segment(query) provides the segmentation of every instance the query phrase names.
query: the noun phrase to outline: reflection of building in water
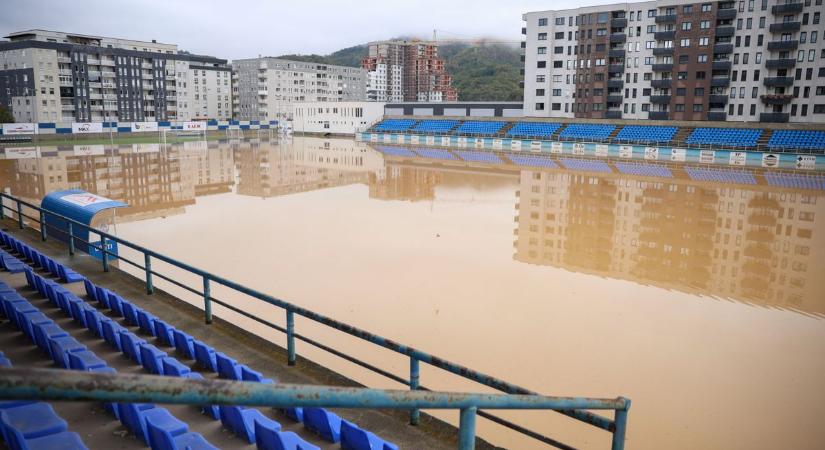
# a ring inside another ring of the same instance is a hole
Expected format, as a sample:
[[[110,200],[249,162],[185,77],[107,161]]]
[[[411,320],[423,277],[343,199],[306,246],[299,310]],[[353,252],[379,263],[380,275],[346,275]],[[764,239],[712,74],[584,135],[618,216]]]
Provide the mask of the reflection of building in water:
[[[235,159],[238,172],[238,194],[265,197],[270,197],[359,183],[366,184],[370,173],[383,172],[383,159],[380,154],[370,149],[366,144],[344,139],[325,139],[304,138],[296,139],[293,143],[261,149],[256,146],[236,150]]]
[[[669,183],[561,172],[522,171],[518,199],[514,248],[516,260],[656,285],[664,287],[825,314],[825,281],[815,273],[825,262],[825,234],[814,222],[825,220],[825,199],[812,193],[768,193],[761,190],[682,181]]]
[[[129,207],[117,210],[119,220],[135,220],[183,213],[185,206],[194,203],[194,194],[182,184],[179,151],[175,149],[159,152],[157,144],[137,145],[106,152],[101,149],[100,154],[76,155],[63,151],[42,151],[45,157],[9,160],[4,163],[13,167],[12,176],[1,180],[3,188],[8,188],[11,194],[38,203],[47,193],[57,190],[76,188],[127,203]]]
[[[369,185],[369,198],[388,200],[407,200],[412,201],[431,200],[435,199],[435,188],[443,179],[442,173],[429,169],[389,165],[386,170],[385,176],[381,177],[377,174],[370,174]]]
[[[235,182],[233,152],[232,148],[227,145],[221,145],[217,142],[197,141],[188,141],[183,143],[180,152],[181,179],[185,190],[191,190],[191,196],[203,196],[230,192]]]

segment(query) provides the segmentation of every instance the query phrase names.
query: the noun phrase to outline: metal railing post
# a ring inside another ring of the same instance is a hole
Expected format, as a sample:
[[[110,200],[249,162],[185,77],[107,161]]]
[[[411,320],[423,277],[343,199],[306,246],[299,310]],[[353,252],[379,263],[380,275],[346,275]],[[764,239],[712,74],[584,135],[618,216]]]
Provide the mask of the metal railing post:
[[[5,208],[3,204],[3,198],[5,197],[0,196],[0,220],[5,218]]]
[[[144,257],[144,266],[145,270],[146,286],[147,294],[149,295],[153,294],[154,289],[153,288],[152,276],[151,263],[151,258],[149,254],[145,252]]]
[[[68,235],[69,253],[72,257],[75,253],[75,247],[73,230],[73,226],[72,222],[68,222]]]
[[[475,446],[476,417],[477,407],[468,407],[460,410],[459,437],[459,441],[458,450],[474,450]]]
[[[292,310],[288,309],[286,311],[286,329],[287,341],[288,363],[289,366],[294,366],[296,363],[296,354],[294,334],[294,314]]]
[[[420,385],[420,369],[419,360],[411,356],[410,361],[410,371],[409,386],[411,391],[418,390]],[[414,426],[418,425],[420,421],[420,409],[410,409],[410,424]]]
[[[101,253],[101,259],[104,273],[109,271],[108,256],[106,249],[106,236],[101,235],[100,247]]]
[[[616,410],[614,419],[615,427],[613,433],[611,450],[623,450],[626,438],[628,412],[631,402],[629,399],[624,399],[626,402],[625,408]]]
[[[210,284],[210,279],[204,276],[203,279],[203,288],[204,290],[203,295],[204,301],[205,323],[210,325],[212,322],[211,299]]]
[[[22,205],[19,199],[17,201],[17,202],[18,224],[20,229],[24,229],[24,223],[22,209]]]
[[[45,213],[42,209],[40,212],[40,228],[41,240],[46,242],[47,238],[47,233],[45,219]]]

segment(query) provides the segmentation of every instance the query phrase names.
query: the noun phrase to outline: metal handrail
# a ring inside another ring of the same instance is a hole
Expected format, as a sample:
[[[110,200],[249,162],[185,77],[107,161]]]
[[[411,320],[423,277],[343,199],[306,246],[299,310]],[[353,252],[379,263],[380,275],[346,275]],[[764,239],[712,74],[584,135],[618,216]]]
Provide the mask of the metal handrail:
[[[69,235],[69,252],[72,256],[75,251],[75,241],[79,240],[100,251],[103,271],[109,272],[109,257],[123,260],[144,271],[147,294],[154,293],[153,276],[157,276],[175,285],[203,298],[205,323],[212,324],[212,301],[233,311],[286,334],[287,342],[287,363],[291,366],[296,364],[297,355],[295,345],[296,338],[328,352],[329,347],[295,333],[294,318],[295,314],[409,357],[409,378],[402,383],[414,390],[428,390],[420,384],[420,361],[459,376],[509,394],[541,395],[533,391],[436,356],[290,303],[177,260],[144,247],[43,208],[5,193],[0,193],[0,219],[4,219],[6,208],[17,214],[19,229],[25,228],[22,212],[23,205],[40,213],[39,224],[42,241],[47,239],[47,216],[61,220],[67,224]],[[286,316],[286,326],[282,327],[217,299],[211,295],[211,286],[213,282],[285,310]],[[558,409],[557,412],[613,433],[612,450],[623,449],[627,415],[617,408],[614,420],[582,409]],[[199,291],[153,270],[151,265],[153,258],[198,276],[203,279],[203,290]],[[572,448],[553,439],[491,414],[480,412],[480,415],[508,428],[557,448]],[[106,240],[116,242],[143,254],[144,258],[143,266],[106,250]],[[348,355],[335,351],[329,352],[397,382],[401,378]],[[99,235],[101,239],[99,247],[74,236],[74,231],[83,229]],[[418,425],[420,416],[418,409],[411,409],[410,420],[411,425]],[[6,205],[3,198],[13,201],[17,209]]]
[[[475,421],[479,409],[534,410],[604,409],[616,410],[618,415],[626,416],[631,401],[622,397],[609,399],[508,394],[491,394],[409,391],[277,383],[269,384],[217,379],[192,379],[141,374],[101,373],[53,369],[1,368],[0,373],[0,398],[57,401],[88,401],[201,405],[236,405],[280,408],[295,407],[319,407],[403,409],[460,409],[459,439],[458,446],[459,450],[472,450],[475,443]],[[624,436],[626,429],[623,427],[615,432]]]

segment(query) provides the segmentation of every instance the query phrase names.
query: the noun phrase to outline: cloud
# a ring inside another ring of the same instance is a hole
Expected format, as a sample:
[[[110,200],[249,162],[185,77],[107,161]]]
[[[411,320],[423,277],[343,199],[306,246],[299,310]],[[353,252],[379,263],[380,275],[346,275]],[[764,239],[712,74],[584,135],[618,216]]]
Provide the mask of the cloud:
[[[554,8],[568,8],[581,6],[581,1],[563,0],[550,3],[536,0],[509,1],[495,0],[455,1],[433,0],[361,0],[357,1],[305,0],[299,2],[280,0],[235,0],[230,2],[214,0],[137,0],[113,2],[109,0],[0,0],[0,31],[4,36],[11,32],[36,28],[141,40],[155,39],[159,42],[178,44],[180,49],[230,59],[294,53],[327,53],[346,47],[399,36],[417,36],[428,38],[436,28],[442,38],[466,38],[489,37],[505,40],[521,40],[521,16],[524,12]]]

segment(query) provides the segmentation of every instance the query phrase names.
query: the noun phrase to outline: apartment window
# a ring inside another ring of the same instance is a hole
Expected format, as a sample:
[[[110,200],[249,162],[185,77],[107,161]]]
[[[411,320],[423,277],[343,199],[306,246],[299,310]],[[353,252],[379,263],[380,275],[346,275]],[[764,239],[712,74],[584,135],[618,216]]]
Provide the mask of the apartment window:
[[[764,29],[766,24],[766,17],[760,17],[759,22],[759,27],[760,29]]]
[[[554,54],[563,54],[564,50],[564,46],[558,46],[554,47]],[[546,49],[545,47],[545,51],[546,53]]]
[[[758,87],[753,87],[752,89],[752,93],[751,98],[757,98],[758,94]]]
[[[647,28],[647,34],[653,34],[655,31],[656,26],[654,25],[648,25]]]
[[[562,93],[561,89],[553,89],[552,91],[552,95],[557,97],[562,95]]]
[[[704,20],[706,21],[700,21],[700,29],[709,29],[710,27],[710,21]]]
[[[546,61],[537,61],[537,68],[546,68]]]
[[[709,44],[709,38],[707,37],[701,37],[703,38],[699,38],[699,46],[708,46]]]
[[[677,75],[677,79],[680,80],[686,80],[687,78],[687,72],[678,72]]]
[[[546,54],[547,52],[547,48],[545,47],[538,47],[537,50],[537,54],[542,55]]]
[[[683,47],[689,47],[690,45],[690,39],[686,39],[688,38],[684,39],[681,39],[680,42],[680,46]]]
[[[657,10],[656,9],[652,9],[647,11],[647,17],[656,17]]]
[[[703,88],[695,88],[694,91],[694,96],[697,97],[703,97],[704,95],[705,89]]]
[[[816,31],[811,31],[810,38],[810,43],[816,43],[818,38],[818,32]]]
[[[692,5],[684,5],[683,8],[683,13],[692,13]]]
[[[812,25],[813,24],[819,24],[820,22],[820,12],[815,12],[813,15]]]
[[[702,112],[703,110],[703,104],[694,104],[693,107],[693,112]]]
[[[536,96],[544,96],[545,94],[545,89],[536,89]]]
[[[645,47],[646,49],[650,49],[655,48],[655,41],[646,41],[645,43]]]
[[[676,91],[676,96],[683,97],[686,95],[686,88],[677,88]]]
[[[547,26],[548,22],[548,19],[546,18],[539,18],[538,21],[538,26]]]
[[[700,54],[699,56],[698,54],[698,62],[700,63],[704,63],[708,61],[708,55],[704,54]]]
[[[539,83],[544,83],[546,80],[546,76],[544,75],[537,75],[536,78],[536,82]]]
[[[538,40],[547,40],[547,33],[538,33]],[[563,36],[563,31],[562,33],[562,38]]]
[[[675,109],[676,112],[684,112],[685,110],[685,105],[683,104],[676,104],[674,109]]]
[[[595,62],[595,66],[604,66],[605,64],[605,59],[596,59]]]
[[[684,55],[679,55],[679,64],[687,64],[689,61],[689,55],[683,54]]]
[[[750,30],[752,27],[753,19],[751,18],[747,18],[746,23],[746,29]]]
[[[809,62],[813,62],[815,60],[816,52],[814,49],[810,49],[808,53],[808,60]],[[809,79],[811,78],[806,78]]]
[[[697,73],[696,71],[696,79],[698,80],[702,80],[706,79],[706,72],[702,71],[698,71]]]
[[[708,12],[712,10],[712,4],[707,3],[701,5],[701,11],[704,12]]]
[[[555,25],[564,25],[565,23],[565,18],[563,17],[557,17],[555,20]]]
[[[761,52],[757,52],[755,55],[755,63],[760,64],[762,60],[762,54]]]
[[[691,29],[692,25],[692,22],[682,22],[681,27],[681,29],[686,31]]]

